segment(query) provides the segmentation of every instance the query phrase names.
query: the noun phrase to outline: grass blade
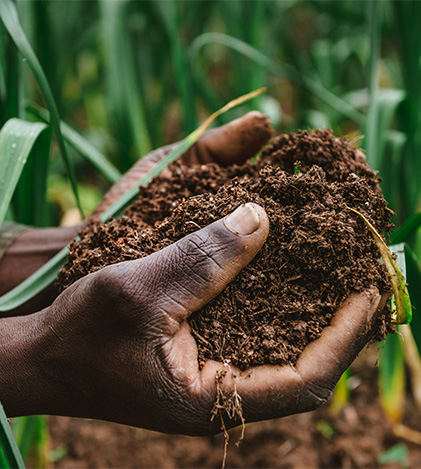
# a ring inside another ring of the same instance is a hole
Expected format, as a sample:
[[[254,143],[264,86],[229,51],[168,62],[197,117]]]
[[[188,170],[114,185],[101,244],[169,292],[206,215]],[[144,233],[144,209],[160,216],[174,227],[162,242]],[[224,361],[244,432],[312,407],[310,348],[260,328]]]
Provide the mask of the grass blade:
[[[392,235],[391,240],[391,244],[395,244],[407,241],[421,226],[421,212],[413,215],[409,218],[399,230]]]
[[[403,347],[405,355],[405,359],[408,366],[409,373],[411,380],[411,388],[415,403],[419,411],[421,411],[421,360],[418,348],[413,335],[411,325],[403,325],[398,328],[399,333],[402,334],[403,342]]]
[[[0,460],[3,468],[11,468],[26,469],[23,461],[5,413],[3,407],[0,402],[0,451],[1,455]]]
[[[370,79],[369,90],[369,104],[366,123],[366,148],[369,162],[374,169],[378,169],[377,139],[378,129],[378,120],[379,116],[378,109],[378,83],[381,46],[381,22],[380,22],[382,2],[379,0],[366,3],[370,10],[369,20],[370,42],[370,49],[369,74]]]
[[[342,410],[350,401],[350,392],[349,379],[351,375],[349,367],[341,377],[335,387],[334,392],[331,398],[330,407],[331,412],[335,415],[339,416]]]
[[[43,468],[47,467],[48,435],[47,418],[43,415],[31,415],[24,417],[14,418],[12,424],[12,430],[22,457],[26,461],[30,456],[33,467]]]
[[[43,123],[32,123],[17,119],[10,119],[3,127],[0,133],[0,224],[2,223],[20,175],[30,153],[39,136],[47,129],[47,125]]]
[[[401,272],[389,249],[380,235],[368,220],[361,213],[354,209],[347,207],[353,212],[362,218],[372,235],[376,243],[389,275],[393,291],[396,310],[392,312],[392,321],[396,324],[406,324],[410,322],[412,317],[412,308],[408,291],[404,277]]]
[[[50,207],[47,200],[47,181],[50,162],[51,134],[51,128],[48,126],[47,130],[41,134],[34,145],[21,174],[14,193],[11,206],[13,207],[14,219],[20,223],[32,226],[44,227],[50,225]]]
[[[128,0],[111,1],[101,0],[99,4],[101,19],[102,36],[106,62],[107,90],[109,94],[110,113],[113,120],[112,124],[116,127],[117,137],[121,144],[126,146],[125,163],[128,170],[132,163],[147,153],[152,149],[143,99],[139,92],[137,81],[137,74],[134,65],[133,50],[129,33],[129,14],[127,10],[129,4]],[[135,148],[136,158],[130,158],[130,151],[133,144]]]
[[[197,125],[197,121],[196,110],[193,98],[192,85],[190,82],[190,72],[187,67],[188,61],[186,55],[186,49],[182,41],[180,17],[180,6],[179,2],[164,2],[160,1],[154,3],[159,10],[167,31],[168,36],[175,81],[178,89],[182,105],[183,113],[184,129],[186,133],[190,133]]]
[[[405,386],[405,366],[404,353],[402,344],[402,340],[399,334],[389,334],[385,342],[383,347],[380,347],[379,354],[379,392],[381,403],[387,414],[392,420],[396,422],[400,420],[404,410],[406,398]]]
[[[2,0],[0,3],[0,16],[6,28],[13,40],[16,46],[27,62],[40,88],[51,116],[51,126],[54,133],[63,159],[66,167],[78,208],[83,219],[83,212],[79,198],[77,185],[72,162],[68,156],[60,129],[60,119],[56,103],[53,96],[50,86],[42,68],[20,24],[16,8],[12,0]]]
[[[106,221],[111,217],[115,217],[129,204],[137,197],[139,186],[148,184],[152,179],[158,175],[170,164],[178,158],[199,139],[203,133],[219,115],[263,93],[266,89],[262,88],[231,101],[222,108],[214,113],[207,119],[194,131],[181,141],[179,145],[168,154],[165,158],[160,161],[144,176],[122,196],[106,211],[101,216],[102,221]],[[33,274],[16,287],[0,297],[0,311],[8,311],[18,307],[28,301],[54,281],[60,268],[65,264],[68,251],[67,245],[51,259]]]
[[[97,169],[109,182],[114,183],[120,179],[122,175],[118,170],[97,148],[71,127],[62,121],[60,125],[62,134],[66,142],[79,153]],[[48,111],[33,103],[26,105],[26,110],[34,116],[47,123],[51,120]]]
[[[415,312],[419,311],[418,314],[414,314],[411,326],[419,351],[421,352],[421,313],[420,315],[421,307],[421,271],[418,259],[415,253],[408,244],[405,244],[406,277],[408,281],[408,287],[411,297],[411,301],[414,307]]]

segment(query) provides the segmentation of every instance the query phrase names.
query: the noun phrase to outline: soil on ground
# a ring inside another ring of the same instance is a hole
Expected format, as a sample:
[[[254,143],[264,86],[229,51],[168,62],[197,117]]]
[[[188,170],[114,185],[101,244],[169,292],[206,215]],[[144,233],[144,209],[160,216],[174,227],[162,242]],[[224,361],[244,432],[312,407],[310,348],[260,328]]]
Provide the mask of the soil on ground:
[[[59,273],[59,282],[64,288],[85,275],[110,264],[144,257],[225,216],[245,202],[253,202],[265,207],[270,223],[270,233],[265,244],[255,258],[227,287],[223,292],[205,307],[191,316],[189,323],[198,345],[199,361],[211,359],[233,363],[242,369],[261,364],[294,364],[308,343],[318,338],[346,297],[353,291],[361,291],[375,284],[383,292],[391,291],[390,283],[375,242],[361,218],[348,209],[353,207],[366,217],[379,232],[390,230],[392,213],[380,191],[378,177],[365,161],[363,154],[346,140],[334,137],[330,130],[310,132],[304,131],[277,137],[254,163],[223,168],[210,164],[187,168],[176,162],[170,166],[170,176],[156,178],[149,186],[141,188],[139,198],[120,219],[104,223],[93,220],[79,234],[80,239],[72,243],[67,265]],[[373,328],[373,340],[382,340],[393,328],[390,323],[390,313],[387,307]]]

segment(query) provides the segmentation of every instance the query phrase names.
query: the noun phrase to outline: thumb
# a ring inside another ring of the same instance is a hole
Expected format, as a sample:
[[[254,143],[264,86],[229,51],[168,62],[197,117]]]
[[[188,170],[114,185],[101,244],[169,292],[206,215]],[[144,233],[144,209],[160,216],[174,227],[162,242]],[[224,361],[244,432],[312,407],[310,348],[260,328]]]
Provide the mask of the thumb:
[[[130,276],[136,279],[142,292],[159,311],[164,312],[173,319],[182,322],[193,312],[201,308],[222,291],[226,286],[255,256],[266,240],[269,230],[268,219],[264,209],[252,202],[241,206],[222,220],[217,221],[202,229],[151,255],[136,262],[137,266],[133,265],[138,274]]]

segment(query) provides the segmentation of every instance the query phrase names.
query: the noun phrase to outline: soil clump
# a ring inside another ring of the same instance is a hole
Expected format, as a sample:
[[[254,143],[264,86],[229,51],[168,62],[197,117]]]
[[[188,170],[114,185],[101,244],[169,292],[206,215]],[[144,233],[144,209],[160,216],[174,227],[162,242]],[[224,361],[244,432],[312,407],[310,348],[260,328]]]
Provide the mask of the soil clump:
[[[156,178],[149,186],[141,188],[138,201],[128,208],[120,219],[104,223],[91,219],[71,246],[67,265],[60,271],[58,282],[64,289],[78,279],[107,265],[146,256],[227,215],[243,203],[253,202],[263,206],[269,217],[270,231],[267,241],[255,258],[227,287],[221,294],[189,319],[190,326],[198,344],[199,362],[209,359],[231,363],[243,369],[262,364],[294,364],[308,343],[318,338],[344,300],[352,291],[361,291],[375,284],[384,293],[392,289],[375,242],[360,217],[350,211],[349,207],[356,209],[366,217],[379,232],[390,230],[393,212],[388,207],[379,187],[379,178],[366,162],[362,152],[345,140],[334,137],[329,129],[311,133],[304,131],[277,137],[254,163],[225,167],[209,164],[187,168],[176,162],[169,167],[171,176]],[[373,340],[380,340],[393,330],[388,306],[373,327]]]

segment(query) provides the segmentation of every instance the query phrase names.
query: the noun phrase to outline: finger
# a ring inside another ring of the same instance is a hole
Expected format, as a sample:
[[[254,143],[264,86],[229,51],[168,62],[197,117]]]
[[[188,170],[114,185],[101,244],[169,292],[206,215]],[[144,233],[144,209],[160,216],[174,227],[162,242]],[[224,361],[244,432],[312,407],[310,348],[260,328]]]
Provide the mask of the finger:
[[[223,126],[205,132],[199,140],[183,157],[183,161],[187,164],[192,164],[214,162],[227,165],[236,163],[240,164],[246,161],[260,151],[268,142],[272,137],[273,131],[270,121],[266,116],[257,111],[253,111]]]
[[[165,313],[179,323],[186,319],[191,313],[201,308],[222,291],[225,287],[255,256],[267,238],[269,227],[268,219],[264,210],[256,204],[249,203],[239,207],[227,217],[189,235],[168,247],[132,264],[130,277],[132,283],[142,290],[142,296],[149,298],[155,309]]]

